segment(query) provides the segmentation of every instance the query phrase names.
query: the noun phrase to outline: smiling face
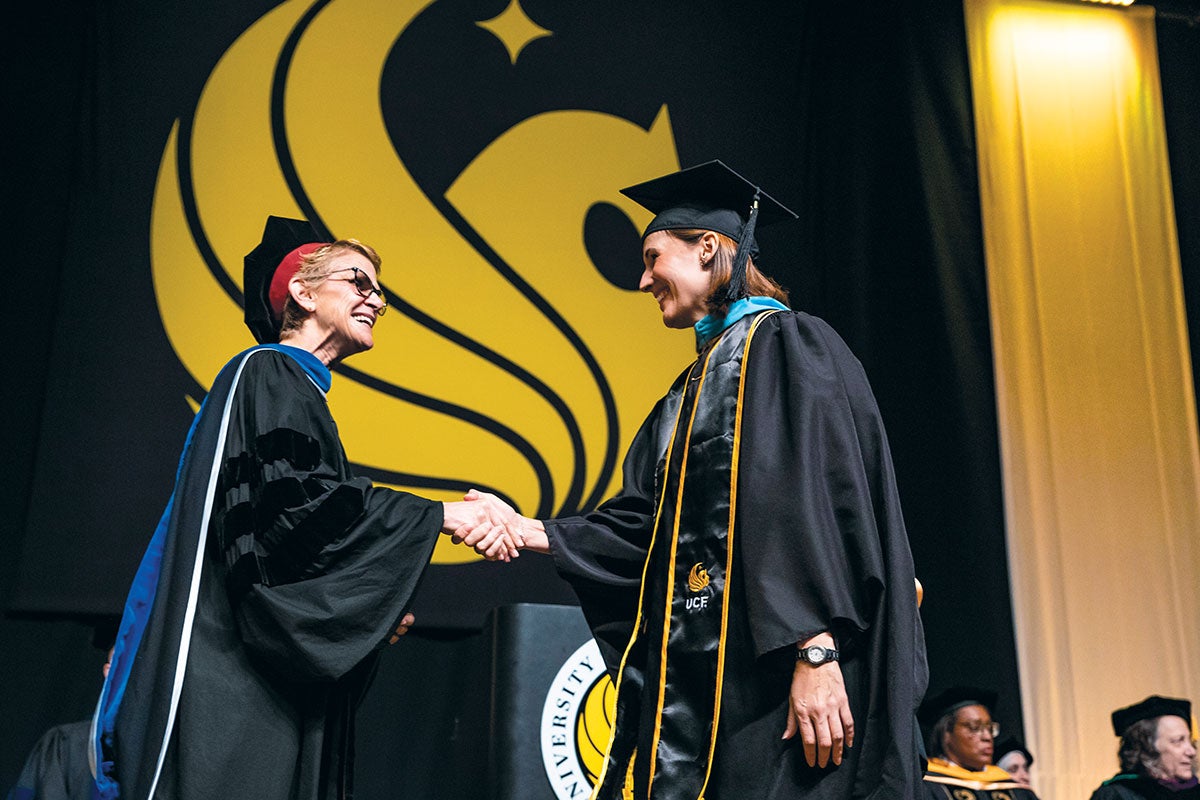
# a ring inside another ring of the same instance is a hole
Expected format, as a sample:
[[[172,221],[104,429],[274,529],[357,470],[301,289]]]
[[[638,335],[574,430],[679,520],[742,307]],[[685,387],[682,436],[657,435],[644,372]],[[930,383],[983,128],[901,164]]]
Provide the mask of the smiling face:
[[[374,346],[373,329],[384,303],[377,292],[364,298],[356,287],[355,279],[361,274],[368,278],[373,286],[378,286],[376,269],[369,259],[352,250],[342,250],[329,261],[324,279],[307,290],[304,305],[309,314],[304,325],[306,338],[315,345],[310,349],[327,364],[370,349]]]
[[[1158,718],[1156,739],[1154,745],[1159,754],[1157,769],[1162,774],[1154,776],[1170,780],[1189,780],[1194,776],[1197,751],[1187,722],[1179,716],[1169,715]]]
[[[711,291],[711,272],[700,264],[703,246],[701,242],[689,243],[672,236],[666,231],[657,231],[647,236],[643,243],[643,257],[644,269],[639,285],[640,291],[652,294],[660,307],[665,325],[671,328],[688,328],[708,314],[707,299]]]
[[[969,770],[978,771],[992,763],[994,743],[992,729],[992,720],[988,709],[981,705],[970,705],[956,711],[953,723],[943,738],[943,748],[948,758],[955,763]]]

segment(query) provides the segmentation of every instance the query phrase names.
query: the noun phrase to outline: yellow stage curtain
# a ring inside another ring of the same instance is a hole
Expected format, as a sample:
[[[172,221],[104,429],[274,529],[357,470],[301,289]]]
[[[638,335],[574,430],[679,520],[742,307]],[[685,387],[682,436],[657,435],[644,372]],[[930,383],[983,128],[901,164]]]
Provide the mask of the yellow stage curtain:
[[[1118,767],[1109,712],[1153,693],[1200,698],[1200,459],[1156,53],[1153,10],[1029,0],[965,0],[975,113],[1016,638],[1028,745],[1035,756],[1035,788],[1048,800],[1082,800]]]

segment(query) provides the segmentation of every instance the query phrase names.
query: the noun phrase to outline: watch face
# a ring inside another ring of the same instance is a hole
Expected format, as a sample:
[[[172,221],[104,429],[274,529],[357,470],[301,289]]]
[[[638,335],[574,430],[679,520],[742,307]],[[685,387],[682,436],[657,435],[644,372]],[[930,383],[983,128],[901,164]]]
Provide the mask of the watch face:
[[[826,654],[824,648],[817,646],[813,646],[806,649],[806,660],[812,664],[818,664],[823,663],[826,659]]]

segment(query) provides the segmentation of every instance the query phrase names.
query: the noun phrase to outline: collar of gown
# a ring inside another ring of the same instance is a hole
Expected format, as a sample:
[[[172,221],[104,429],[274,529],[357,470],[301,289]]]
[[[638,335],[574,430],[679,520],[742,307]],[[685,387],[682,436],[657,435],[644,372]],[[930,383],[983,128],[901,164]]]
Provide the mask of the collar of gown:
[[[306,350],[285,344],[269,344],[263,346],[278,351],[293,358],[320,389],[327,394],[331,387],[331,373],[327,366],[323,363],[312,353]]]
[[[943,758],[935,757],[928,759],[928,770],[932,772],[964,780],[988,783],[1012,780],[1011,775],[1001,768],[995,765],[988,765],[982,770],[977,771],[968,769]]]
[[[741,319],[746,316],[770,309],[787,310],[787,306],[774,299],[762,296],[755,296],[741,299],[731,304],[724,316],[709,314],[694,324],[697,351],[701,350],[707,343]]]

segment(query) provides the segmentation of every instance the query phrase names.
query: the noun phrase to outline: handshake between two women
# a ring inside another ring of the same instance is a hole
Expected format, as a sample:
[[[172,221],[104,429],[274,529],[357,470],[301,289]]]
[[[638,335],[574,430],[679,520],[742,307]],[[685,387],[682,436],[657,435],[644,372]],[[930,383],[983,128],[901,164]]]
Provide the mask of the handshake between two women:
[[[520,549],[548,553],[548,539],[541,521],[520,515],[508,504],[495,495],[473,489],[464,496],[464,500],[444,503],[444,517],[442,532],[452,536],[453,542],[471,547],[480,555],[489,560],[509,561],[519,556]]]

